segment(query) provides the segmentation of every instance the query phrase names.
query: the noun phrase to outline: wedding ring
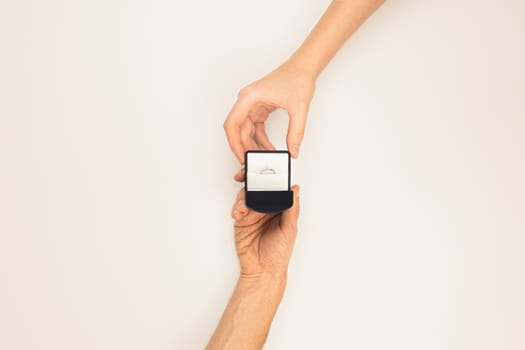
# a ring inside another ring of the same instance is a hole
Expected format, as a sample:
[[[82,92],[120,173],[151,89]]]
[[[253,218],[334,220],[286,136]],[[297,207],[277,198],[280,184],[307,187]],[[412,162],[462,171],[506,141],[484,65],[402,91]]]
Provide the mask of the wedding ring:
[[[275,174],[277,173],[274,169],[270,168],[264,168],[266,169],[262,169],[259,173],[260,174]]]

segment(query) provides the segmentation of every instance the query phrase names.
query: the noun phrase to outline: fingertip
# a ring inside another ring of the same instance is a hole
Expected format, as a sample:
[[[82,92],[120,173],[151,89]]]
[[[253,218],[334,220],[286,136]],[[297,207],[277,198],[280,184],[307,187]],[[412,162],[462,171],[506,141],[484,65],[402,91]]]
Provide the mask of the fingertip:
[[[293,158],[298,158],[299,154],[300,146],[298,144],[294,144],[290,147],[289,148],[290,152]]]
[[[245,172],[244,168],[242,169],[240,169],[233,177],[235,181],[239,182],[243,182],[245,177]]]
[[[295,206],[299,204],[300,192],[300,187],[299,185],[295,185],[291,188],[294,194],[294,202],[293,206]]]

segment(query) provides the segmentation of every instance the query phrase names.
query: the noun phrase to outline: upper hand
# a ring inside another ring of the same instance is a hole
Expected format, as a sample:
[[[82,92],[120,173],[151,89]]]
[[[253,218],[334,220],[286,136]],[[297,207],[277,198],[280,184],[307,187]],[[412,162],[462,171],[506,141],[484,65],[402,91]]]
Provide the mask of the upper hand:
[[[271,112],[278,108],[286,110],[289,116],[289,126],[287,136],[287,146],[292,156],[296,158],[299,153],[299,148],[303,137],[309,105],[314,93],[316,79],[290,62],[286,62],[263,78],[252,83],[240,90],[237,100],[224,123],[224,126],[230,146],[240,163],[244,163],[244,151],[251,149],[274,149],[266,134],[264,123]]]

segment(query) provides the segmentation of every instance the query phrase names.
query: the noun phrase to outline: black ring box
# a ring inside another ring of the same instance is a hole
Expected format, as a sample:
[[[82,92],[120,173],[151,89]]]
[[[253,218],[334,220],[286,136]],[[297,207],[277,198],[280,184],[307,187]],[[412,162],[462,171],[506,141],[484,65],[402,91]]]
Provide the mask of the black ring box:
[[[291,184],[291,162],[290,153],[286,150],[276,150],[272,151],[264,150],[250,150],[245,152],[245,199],[247,207],[258,212],[265,213],[279,213],[293,206],[293,191],[290,190]],[[286,190],[248,190],[249,174],[250,172],[249,155],[255,156],[258,154],[282,154],[287,156],[287,183]]]

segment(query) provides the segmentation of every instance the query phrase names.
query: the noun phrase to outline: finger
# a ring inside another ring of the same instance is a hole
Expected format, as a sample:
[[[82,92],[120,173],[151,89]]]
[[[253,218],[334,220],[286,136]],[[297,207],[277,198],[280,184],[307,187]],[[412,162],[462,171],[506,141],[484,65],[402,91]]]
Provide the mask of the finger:
[[[232,108],[227,117],[224,123],[224,127],[228,141],[230,147],[235,155],[238,159],[241,164],[245,163],[244,162],[244,154],[245,150],[241,140],[241,127],[244,121],[247,117],[250,109],[252,105],[252,100],[246,97],[242,97],[244,98],[239,98]]]
[[[236,202],[232,211],[232,218],[237,222],[241,220],[246,216],[248,215],[250,211],[246,206],[245,200],[241,199]]]
[[[234,180],[239,182],[243,182],[245,177],[245,168],[241,168],[234,176]]]
[[[255,141],[255,128],[253,122],[248,118],[247,118],[242,125],[240,134],[241,136],[241,141],[245,150],[255,150],[259,149]]]
[[[282,213],[281,223],[283,227],[287,228],[286,232],[290,232],[295,234],[297,230],[297,225],[300,209],[300,195],[299,197],[300,187],[297,185],[293,185],[292,189],[294,196],[293,206]]]
[[[248,225],[252,225],[259,222],[267,214],[257,212],[250,209],[246,206],[245,197],[245,191],[243,187],[238,193],[234,205],[232,209],[232,217],[235,221],[235,225],[241,225],[239,226]]]
[[[275,148],[271,142],[270,141],[265,130],[265,128],[264,123],[255,123],[255,140],[259,146],[261,148],[267,150],[275,150]]]
[[[243,187],[238,193],[233,206],[232,209],[231,215],[234,220],[238,221],[248,214],[249,210],[246,206],[245,201],[245,191]]]
[[[297,158],[299,154],[300,147],[304,134],[305,127],[308,110],[308,105],[303,103],[299,104],[288,110],[289,116],[289,126],[287,136],[287,145],[292,157]]]

